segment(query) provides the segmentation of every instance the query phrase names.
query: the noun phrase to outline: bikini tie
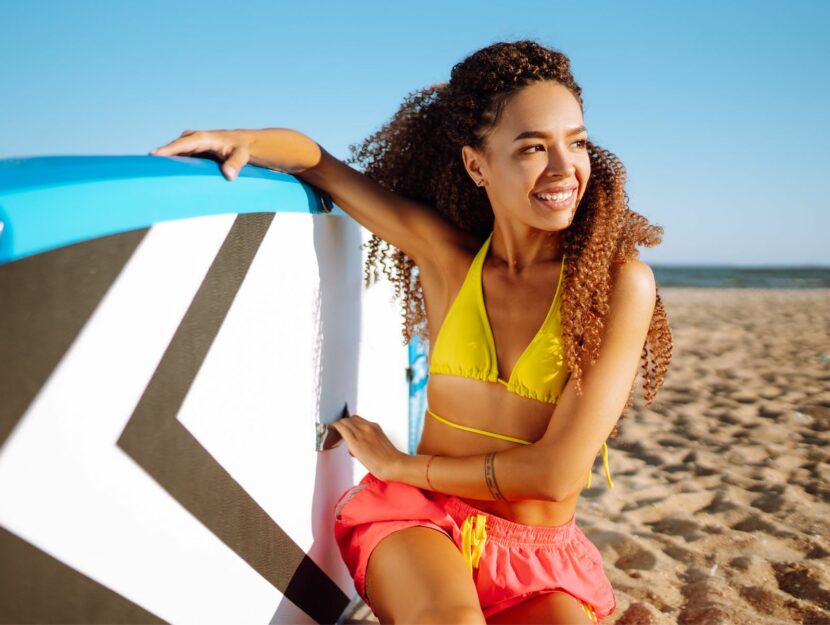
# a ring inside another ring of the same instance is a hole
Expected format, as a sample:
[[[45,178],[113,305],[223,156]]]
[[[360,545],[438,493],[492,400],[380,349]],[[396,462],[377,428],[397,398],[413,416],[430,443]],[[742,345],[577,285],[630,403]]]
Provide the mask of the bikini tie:
[[[613,488],[613,483],[611,478],[609,465],[608,460],[608,451],[607,444],[604,442],[602,446],[603,460],[603,464],[606,478],[609,488]],[[589,469],[587,481],[585,488],[590,488],[591,484],[592,473]]]
[[[467,565],[468,569],[471,574],[473,568],[478,567],[480,558],[484,548],[487,536],[485,527],[486,525],[486,516],[482,514],[468,516],[463,523],[461,528],[462,538],[462,554]]]

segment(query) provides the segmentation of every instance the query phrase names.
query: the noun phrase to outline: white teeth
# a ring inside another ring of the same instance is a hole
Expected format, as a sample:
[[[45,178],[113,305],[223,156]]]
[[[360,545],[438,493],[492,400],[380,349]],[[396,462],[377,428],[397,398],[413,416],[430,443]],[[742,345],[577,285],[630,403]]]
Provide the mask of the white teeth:
[[[572,196],[574,191],[572,188],[571,190],[554,194],[536,194],[536,198],[537,197],[543,200],[560,202]]]

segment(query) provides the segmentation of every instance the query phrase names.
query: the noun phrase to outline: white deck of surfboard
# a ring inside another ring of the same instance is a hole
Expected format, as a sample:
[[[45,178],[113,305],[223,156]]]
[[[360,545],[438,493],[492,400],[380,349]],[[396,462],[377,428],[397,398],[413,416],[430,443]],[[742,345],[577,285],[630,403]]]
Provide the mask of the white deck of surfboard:
[[[171,623],[313,622],[179,504],[115,444],[234,220],[231,214],[161,223],[151,229],[0,451],[0,524],[40,549]],[[348,455],[345,445],[323,454],[314,451],[314,420],[332,421],[347,400],[352,411],[380,424],[400,450],[407,451],[407,349],[401,345],[399,304],[391,301],[392,287],[385,281],[364,290],[359,244],[369,235],[348,218],[279,213],[272,224],[178,415],[179,420],[275,521],[351,597],[355,590],[335,545],[331,528],[335,498],[367,472]],[[343,317],[321,321],[321,288],[330,302],[342,304]],[[320,284],[320,266],[340,262],[340,283]],[[321,388],[321,365],[326,365],[325,388]],[[181,254],[183,240],[187,240],[187,254]],[[360,297],[361,306],[346,305]],[[362,309],[361,319],[348,318]]]

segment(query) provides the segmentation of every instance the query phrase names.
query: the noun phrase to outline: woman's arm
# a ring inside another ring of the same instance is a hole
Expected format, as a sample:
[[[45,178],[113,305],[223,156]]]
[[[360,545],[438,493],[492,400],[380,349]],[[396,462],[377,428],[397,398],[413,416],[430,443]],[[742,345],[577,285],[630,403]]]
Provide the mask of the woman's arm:
[[[619,267],[614,282],[598,360],[592,365],[585,363],[582,384],[582,395],[577,395],[573,381],[568,382],[557,404],[548,427],[541,439],[534,443],[491,454],[462,457],[436,457],[430,465],[429,476],[435,490],[452,495],[485,500],[503,499],[510,501],[533,499],[560,501],[581,490],[598,451],[613,429],[626,403],[634,379],[654,308],[656,289],[652,270],[640,261],[631,261]],[[404,482],[432,491],[425,477],[427,455],[402,456],[385,479]]]
[[[186,131],[177,139],[151,152],[158,156],[187,155],[209,153],[217,155],[222,162],[222,171],[230,181],[235,180],[246,163],[289,173],[329,194],[341,208],[364,227],[402,251],[421,267],[427,262],[441,266],[455,250],[476,245],[473,235],[462,231],[429,206],[393,193],[364,174],[335,158],[304,133],[287,128],[268,128],[257,130],[232,130]]]
[[[267,128],[254,131],[250,151],[252,163],[274,169],[286,171],[329,194],[335,203],[364,227],[402,251],[420,266],[444,255],[450,247],[469,247],[475,243],[470,234],[460,231],[435,210],[426,205],[399,195],[385,188],[369,177],[333,156],[306,135],[294,130],[282,128]]]

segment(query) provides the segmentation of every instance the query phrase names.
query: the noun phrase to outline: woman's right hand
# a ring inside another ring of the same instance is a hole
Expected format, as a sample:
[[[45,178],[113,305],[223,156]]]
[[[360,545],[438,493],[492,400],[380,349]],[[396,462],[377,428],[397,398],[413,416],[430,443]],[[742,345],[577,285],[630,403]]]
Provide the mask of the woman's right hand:
[[[207,154],[214,155],[220,162],[223,175],[230,181],[234,180],[243,166],[250,160],[250,148],[253,142],[253,131],[237,130],[220,130],[202,131],[186,130],[178,138],[167,144],[151,151],[149,155],[164,156]]]

